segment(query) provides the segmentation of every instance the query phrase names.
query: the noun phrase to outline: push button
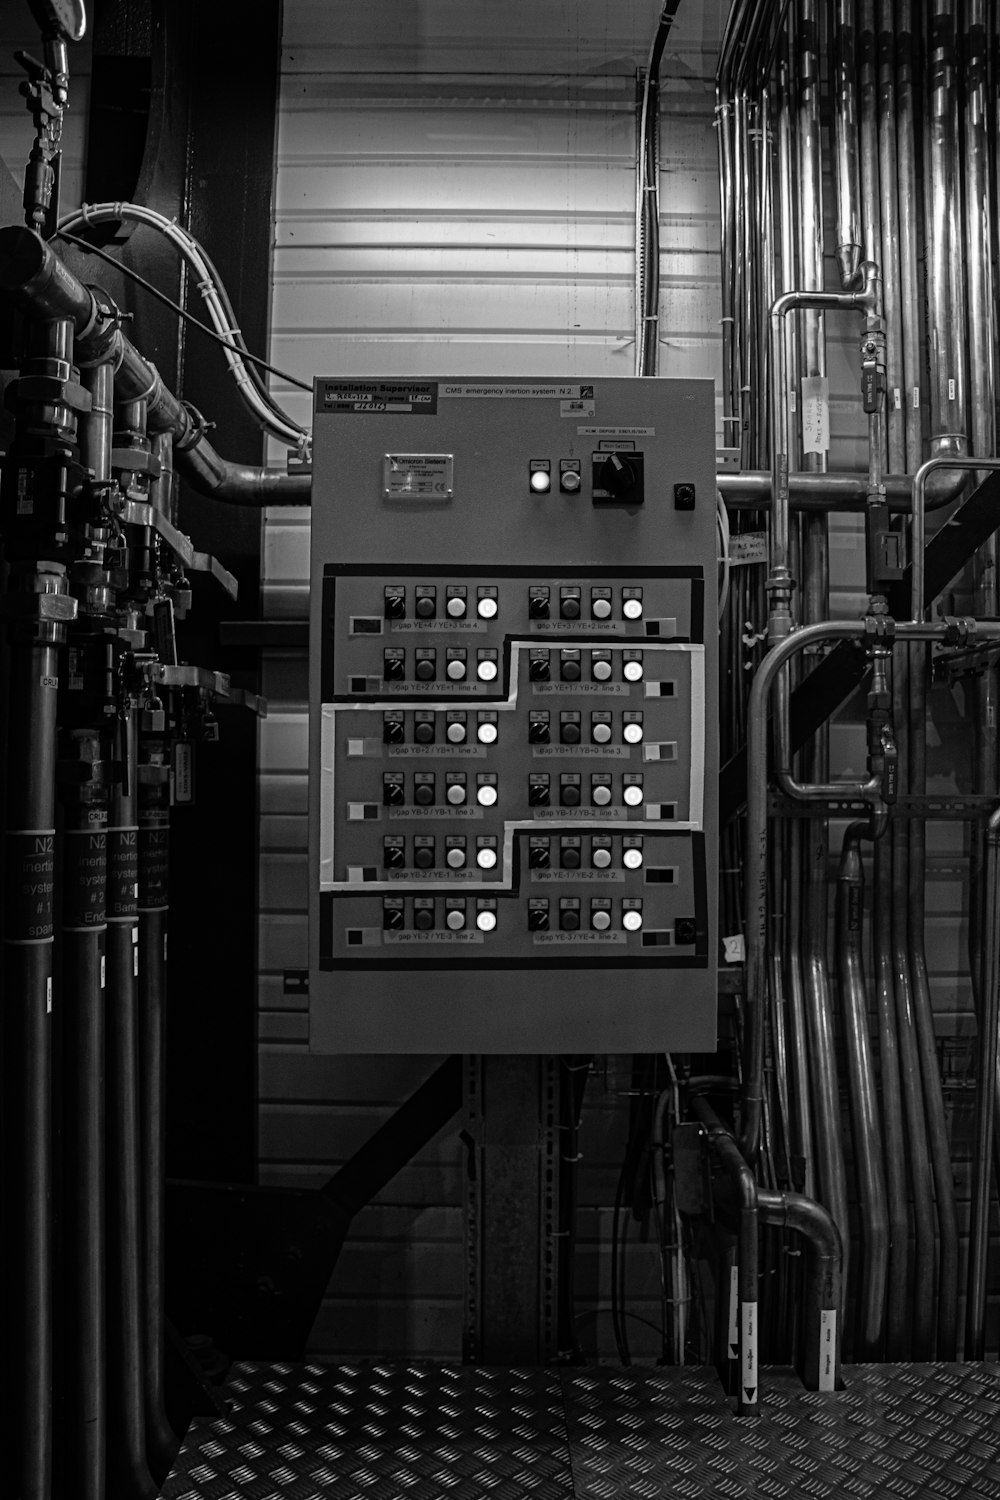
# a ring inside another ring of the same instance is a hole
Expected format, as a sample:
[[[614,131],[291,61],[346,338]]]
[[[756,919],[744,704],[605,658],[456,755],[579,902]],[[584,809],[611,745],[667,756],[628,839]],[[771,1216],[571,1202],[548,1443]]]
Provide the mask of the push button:
[[[466,863],[466,846],[465,839],[456,836],[448,838],[446,847],[445,862],[448,868],[455,870],[463,868]]]
[[[490,745],[496,743],[498,738],[498,724],[496,715],[491,713],[483,713],[478,716],[477,727],[477,738],[480,743]]]
[[[610,714],[601,712],[591,714],[591,741],[596,744],[607,744],[612,738],[612,726]]]
[[[425,681],[434,681],[436,676],[436,651],[432,648],[418,648],[415,654],[415,665],[414,672],[416,680]]]
[[[641,589],[636,589],[625,588],[623,592],[622,612],[625,619],[629,621],[636,621],[642,618],[643,610],[642,593]]]
[[[467,663],[466,652],[460,648],[449,648],[446,653],[446,677],[451,681],[461,681],[465,679],[467,674]]]
[[[560,676],[562,681],[579,681],[581,677],[581,652],[576,649],[565,649],[560,652]]]
[[[479,805],[483,807],[490,807],[495,806],[498,800],[498,788],[496,774],[488,773],[477,774],[477,785],[476,798]]]
[[[592,841],[592,849],[591,862],[593,867],[597,869],[606,869],[610,867],[612,859],[611,839],[601,840],[595,837]]]
[[[429,806],[435,803],[435,778],[433,773],[416,773],[414,777],[414,803],[419,806]]]
[[[560,740],[561,744],[578,745],[581,740],[581,733],[580,714],[576,712],[565,712],[560,714]]]
[[[561,930],[567,932],[574,932],[580,929],[581,921],[579,900],[574,898],[562,898],[560,902],[559,925]]]
[[[466,922],[465,902],[448,901],[445,922],[447,928],[452,931],[459,931],[465,928]]]
[[[591,594],[591,615],[596,620],[608,620],[612,613],[612,602],[610,589],[600,589],[594,588]]]
[[[496,843],[494,839],[479,839],[477,843],[476,861],[479,868],[485,870],[493,870],[497,864],[497,854]]]
[[[609,900],[598,898],[591,901],[590,924],[593,931],[605,931],[610,928],[612,919]]]
[[[419,836],[414,838],[414,851],[413,862],[415,867],[419,869],[429,869],[434,867],[436,862],[434,838],[429,836]]]
[[[466,800],[466,779],[464,774],[456,773],[449,773],[446,778],[446,800],[450,805],[455,806],[464,804]]]
[[[594,651],[591,654],[591,674],[593,680],[602,682],[610,680],[613,674],[613,666],[610,652]]]
[[[623,850],[622,861],[626,869],[636,870],[642,867],[643,861],[643,853],[641,840],[636,839],[627,842]]]
[[[466,616],[467,609],[467,597],[465,588],[458,586],[449,586],[447,591],[446,614],[450,619],[460,619]]]
[[[643,726],[642,715],[638,713],[626,713],[623,717],[623,738],[627,744],[639,744],[643,738]]]
[[[567,620],[578,620],[581,615],[581,591],[579,587],[561,587],[560,594],[560,618]]]
[[[421,931],[433,930],[435,923],[435,913],[433,900],[416,898],[414,902],[414,928]]]
[[[416,586],[414,612],[417,618],[426,620],[435,618],[436,612],[436,588],[432,586]]]
[[[581,842],[580,837],[567,837],[560,840],[560,868],[576,870],[581,868],[582,861]]]
[[[567,773],[560,776],[560,805],[568,807],[579,807],[581,800],[580,775],[573,773]]]
[[[477,611],[479,618],[489,620],[496,618],[498,611],[498,604],[497,589],[490,587],[483,587],[478,590]]]
[[[432,714],[418,712],[415,716],[414,738],[417,743],[424,744],[430,744],[434,742],[435,736],[435,722]]]
[[[480,932],[491,932],[495,930],[497,925],[497,914],[495,902],[477,901],[476,926]]]
[[[466,742],[467,732],[466,719],[464,715],[455,715],[449,714],[445,733],[447,741],[451,744],[460,744]]]

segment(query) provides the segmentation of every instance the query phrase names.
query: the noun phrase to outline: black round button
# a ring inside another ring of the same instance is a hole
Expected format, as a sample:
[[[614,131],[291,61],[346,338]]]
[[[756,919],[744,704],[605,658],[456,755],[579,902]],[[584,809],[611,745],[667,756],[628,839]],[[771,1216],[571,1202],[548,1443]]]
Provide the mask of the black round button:
[[[420,618],[426,619],[433,618],[435,614],[435,603],[434,599],[426,596],[417,599],[415,605],[415,614]]]
[[[581,797],[580,786],[574,784],[561,787],[560,798],[561,805],[574,807],[580,805]]]
[[[565,931],[577,931],[580,927],[580,916],[578,911],[574,909],[570,909],[560,912],[560,928]]]
[[[427,784],[418,784],[414,791],[414,802],[418,805],[426,806],[434,803],[434,786]]]
[[[435,676],[435,663],[429,659],[421,659],[416,662],[415,669],[415,676],[418,680],[427,681],[433,680]]]
[[[434,739],[434,726],[433,722],[427,721],[420,721],[415,725],[414,734],[415,741],[422,744],[433,743]]]
[[[560,863],[562,868],[567,869],[579,869],[581,866],[581,850],[576,846],[563,848],[560,855]]]
[[[560,738],[562,743],[569,744],[579,744],[581,739],[581,729],[579,723],[573,722],[561,725]]]
[[[414,854],[414,866],[422,869],[433,868],[435,861],[434,850],[430,847],[423,846],[416,848]]]
[[[563,681],[579,681],[581,677],[581,666],[579,660],[567,660],[562,662],[561,667],[561,676]]]
[[[417,930],[429,930],[433,928],[434,924],[434,913],[431,908],[415,908],[414,917],[414,925]]]
[[[570,619],[574,620],[579,618],[581,613],[581,603],[579,597],[565,597],[561,599],[560,609],[561,617],[565,619]]]

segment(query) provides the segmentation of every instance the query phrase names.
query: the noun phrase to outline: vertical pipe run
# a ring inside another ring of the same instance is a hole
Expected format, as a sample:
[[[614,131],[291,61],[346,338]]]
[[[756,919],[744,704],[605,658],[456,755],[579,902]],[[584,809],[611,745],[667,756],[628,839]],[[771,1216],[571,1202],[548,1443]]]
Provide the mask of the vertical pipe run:
[[[877,127],[881,228],[881,249],[882,291],[886,338],[886,356],[888,467],[890,473],[907,473],[905,433],[906,408],[903,371],[903,340],[900,283],[900,213],[897,193],[898,171],[896,136],[897,113],[895,71],[896,64],[894,0],[878,0],[877,21]]]
[[[978,1030],[977,1101],[966,1310],[964,1358],[980,1361],[985,1357],[987,1269],[990,1227],[990,1209],[993,1148],[993,1123],[997,1100],[998,1043],[1000,1023],[1000,808],[990,816],[986,837],[986,913],[981,982],[981,1000]]]
[[[873,936],[879,1043],[879,1081],[885,1137],[884,1156],[889,1218],[889,1254],[887,1278],[885,1357],[894,1362],[902,1360],[906,1353],[909,1325],[909,1221],[907,1195],[905,1138],[903,1120],[891,928],[892,884],[892,851],[888,833],[875,842],[873,861]]]
[[[859,194],[857,123],[855,86],[856,74],[854,15],[856,0],[832,0],[832,81],[837,217],[836,256],[842,289],[848,290],[854,287],[862,255],[861,227],[858,214]]]

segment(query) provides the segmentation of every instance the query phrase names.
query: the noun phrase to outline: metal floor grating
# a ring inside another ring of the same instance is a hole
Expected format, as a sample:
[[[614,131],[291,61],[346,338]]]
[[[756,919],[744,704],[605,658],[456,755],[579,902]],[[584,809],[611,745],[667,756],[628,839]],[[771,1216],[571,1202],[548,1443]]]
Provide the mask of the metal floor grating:
[[[846,1389],[834,1396],[805,1392],[790,1373],[762,1371],[762,1414],[757,1420],[735,1420],[712,1370],[588,1369],[508,1369],[372,1363],[343,1365],[237,1365],[228,1381],[229,1417],[194,1423],[161,1494],[163,1500],[609,1500],[786,1500],[911,1500],[915,1497],[1000,1497],[1000,1365],[868,1365],[845,1369]]]

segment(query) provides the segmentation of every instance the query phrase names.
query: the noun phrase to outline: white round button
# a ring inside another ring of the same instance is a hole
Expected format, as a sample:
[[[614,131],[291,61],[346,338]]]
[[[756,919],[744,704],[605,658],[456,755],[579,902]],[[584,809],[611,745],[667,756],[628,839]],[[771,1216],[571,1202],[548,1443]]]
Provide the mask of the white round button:
[[[458,596],[453,596],[448,599],[446,607],[447,614],[452,618],[460,618],[466,615],[466,601],[464,597]]]
[[[480,805],[488,807],[495,805],[498,797],[497,787],[493,784],[482,784],[477,789],[477,800]]]
[[[643,857],[642,850],[637,847],[626,847],[623,853],[623,863],[627,869],[635,870],[641,867],[643,862]]]
[[[642,918],[641,911],[630,909],[623,912],[622,923],[626,931],[634,932],[639,930],[642,925]]]
[[[623,614],[626,619],[632,620],[636,620],[642,617],[642,601],[634,598],[628,598],[623,601]]]
[[[643,737],[643,729],[641,724],[636,722],[626,723],[623,727],[623,737],[626,742],[630,744],[636,744],[641,742]]]
[[[463,849],[456,847],[451,847],[446,854],[446,862],[449,867],[453,869],[457,869],[464,866],[466,857]]]
[[[603,659],[599,659],[593,662],[593,679],[600,681],[606,681],[612,676],[612,665],[610,661]]]
[[[643,790],[641,786],[635,785],[629,785],[624,788],[623,797],[625,804],[631,807],[635,807],[641,804],[643,800]]]
[[[610,600],[606,598],[600,597],[593,601],[592,610],[594,618],[603,620],[609,618],[611,614],[612,606]]]
[[[593,788],[592,795],[592,801],[594,805],[603,806],[610,804],[612,797],[611,787],[602,784]]]
[[[592,856],[592,863],[595,868],[603,869],[609,867],[611,862],[611,851],[607,848],[601,847],[594,850]]]
[[[497,923],[497,917],[495,912],[491,910],[482,910],[477,913],[476,922],[478,929],[483,932],[493,931],[496,927]]]
[[[496,723],[492,721],[486,721],[478,723],[477,734],[479,742],[485,744],[492,744],[496,742],[498,735],[498,728]]]
[[[446,731],[446,736],[449,742],[455,744],[463,743],[466,738],[466,727],[464,723],[455,721],[448,724]]]
[[[603,744],[608,742],[611,739],[612,731],[610,724],[601,722],[593,726],[592,734],[592,738],[595,743]]]
[[[579,472],[575,470],[566,470],[561,474],[560,481],[561,489],[565,492],[572,493],[579,490],[581,482],[581,477]]]
[[[455,931],[464,928],[465,924],[465,916],[464,911],[457,909],[448,910],[446,917],[446,924],[449,929]]]
[[[636,682],[642,679],[643,673],[643,669],[642,662],[638,660],[629,660],[624,663],[623,670],[623,675],[627,681]]]
[[[496,850],[491,847],[482,847],[477,852],[477,864],[482,869],[492,869],[496,866],[497,860]]]
[[[610,926],[611,922],[611,915],[606,909],[600,909],[592,912],[591,925],[594,930],[601,931],[607,930]]]
[[[446,668],[447,677],[451,680],[455,681],[464,679],[466,675],[466,663],[460,659],[453,659],[448,662]]]
[[[465,802],[466,798],[466,790],[464,785],[455,783],[448,786],[446,793],[446,797],[448,802],[453,805],[457,805]]]
[[[497,662],[487,659],[479,662],[477,666],[477,674],[480,680],[485,681],[492,681],[497,677],[498,671]]]
[[[480,597],[477,605],[478,615],[484,619],[491,619],[495,618],[498,612],[498,604],[497,599],[491,596]]]

